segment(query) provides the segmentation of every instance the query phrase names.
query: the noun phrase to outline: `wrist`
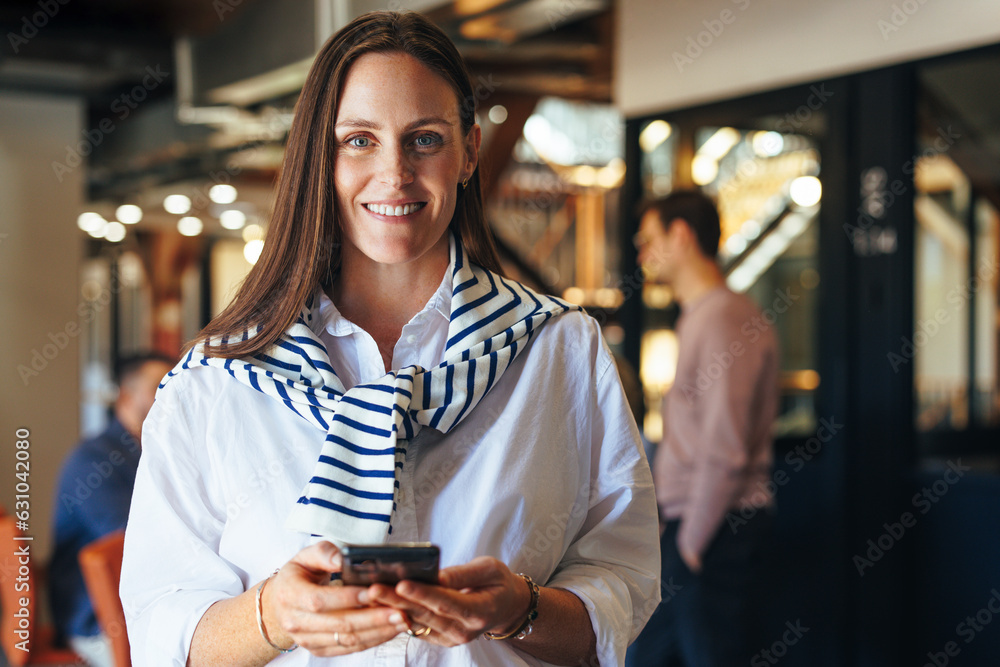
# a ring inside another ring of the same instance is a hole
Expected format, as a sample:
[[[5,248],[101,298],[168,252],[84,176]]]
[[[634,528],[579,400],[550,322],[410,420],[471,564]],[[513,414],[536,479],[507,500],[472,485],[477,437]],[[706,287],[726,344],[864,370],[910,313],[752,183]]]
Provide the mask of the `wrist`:
[[[282,653],[290,652],[299,647],[290,636],[286,634],[275,616],[270,612],[273,608],[265,598],[269,596],[268,584],[274,576],[274,575],[266,579],[258,586],[256,598],[257,621],[259,633],[264,641],[272,648]]]
[[[529,612],[531,604],[531,595],[530,588],[525,585],[522,577],[518,575],[514,588],[517,600],[513,607],[513,612],[506,617],[502,622],[486,631],[490,634],[502,635],[510,633],[518,627]]]
[[[527,601],[525,605],[516,605],[521,612],[510,621],[502,628],[494,628],[484,633],[484,637],[489,640],[502,640],[512,638],[522,639],[532,632],[532,624],[538,615],[538,609],[541,592],[539,588],[528,575],[520,574],[518,576],[522,578],[526,585]]]

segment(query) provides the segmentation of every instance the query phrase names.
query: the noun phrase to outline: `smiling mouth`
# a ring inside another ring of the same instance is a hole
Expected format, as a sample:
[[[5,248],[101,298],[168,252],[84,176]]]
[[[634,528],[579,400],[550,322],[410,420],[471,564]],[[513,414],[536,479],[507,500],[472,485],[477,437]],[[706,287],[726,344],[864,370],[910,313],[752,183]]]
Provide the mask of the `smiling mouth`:
[[[377,214],[392,217],[403,216],[411,214],[424,207],[425,203],[422,202],[418,203],[411,203],[403,205],[365,204],[365,207],[370,211]]]

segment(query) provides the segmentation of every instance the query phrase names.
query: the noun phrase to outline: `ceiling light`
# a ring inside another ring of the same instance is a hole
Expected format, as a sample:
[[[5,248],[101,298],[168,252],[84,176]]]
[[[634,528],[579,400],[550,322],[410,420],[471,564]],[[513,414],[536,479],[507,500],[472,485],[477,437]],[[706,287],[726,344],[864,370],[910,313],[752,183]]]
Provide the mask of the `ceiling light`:
[[[262,252],[264,245],[264,241],[260,239],[254,239],[245,244],[243,253],[246,260],[252,265],[256,264]]]
[[[739,231],[742,236],[749,240],[756,239],[760,234],[762,230],[760,223],[753,219],[747,219],[741,226]]]
[[[189,197],[181,194],[173,194],[167,196],[163,202],[164,209],[169,213],[183,215],[191,210],[191,201]]]
[[[598,172],[596,168],[590,165],[582,165],[575,167],[573,177],[576,183],[585,187],[590,187],[595,185],[597,181]]]
[[[235,187],[227,184],[216,184],[209,189],[209,197],[213,202],[221,204],[230,204],[237,200],[237,191]]]
[[[746,239],[741,234],[732,234],[727,240],[724,246],[727,253],[731,258],[739,255],[746,249],[748,244]]]
[[[671,386],[675,378],[678,355],[678,341],[675,331],[666,329],[657,329],[644,332],[641,337],[640,344],[642,362],[640,368],[640,377],[644,387],[658,387],[661,393]]]
[[[508,110],[502,105],[495,105],[488,111],[488,116],[491,122],[495,124],[502,124],[508,117]]]
[[[727,127],[723,127],[718,130],[698,148],[697,154],[712,158],[717,161],[726,155],[739,141],[741,137],[740,132],[733,128]]]
[[[666,121],[660,120],[654,120],[645,127],[640,134],[639,139],[639,143],[642,150],[647,153],[650,153],[663,143],[672,133],[672,128]]]
[[[598,184],[607,189],[611,189],[619,186],[625,174],[626,169],[624,161],[620,158],[613,158],[608,164],[598,170],[597,179]]]
[[[104,237],[107,241],[115,243],[122,241],[126,235],[126,230],[125,225],[117,221],[113,221],[108,223],[105,229]]]
[[[109,222],[99,216],[93,223],[91,229],[87,230],[89,235],[94,238],[104,238]]]
[[[187,216],[180,219],[177,224],[178,232],[185,236],[193,237],[199,235],[203,229],[203,223],[199,218],[192,216]]]
[[[77,222],[78,228],[85,232],[89,233],[107,224],[104,218],[96,212],[84,212],[78,216]]]
[[[243,228],[242,235],[244,241],[249,242],[253,240],[262,240],[264,237],[264,230],[260,225],[254,224],[250,224]]]
[[[815,205],[821,200],[822,188],[820,180],[813,176],[803,176],[795,179],[791,182],[789,193],[793,202],[803,207],[810,207]]]
[[[713,182],[716,178],[718,174],[718,164],[716,160],[711,157],[699,154],[694,157],[692,162],[691,169],[692,180],[699,186],[703,186]]]
[[[142,218],[143,214],[142,210],[139,206],[131,204],[125,204],[120,206],[116,210],[116,218],[121,222],[125,224],[137,224]]]
[[[752,144],[753,149],[756,154],[761,157],[772,157],[780,154],[784,147],[784,138],[780,133],[771,131],[765,132],[758,132],[753,135]]]
[[[528,117],[523,129],[523,136],[528,143],[543,160],[554,162],[561,165],[573,165],[577,159],[577,146],[563,132],[556,128],[543,116],[536,113]]]
[[[241,210],[235,209],[229,209],[222,212],[219,217],[221,226],[226,229],[233,230],[242,229],[246,222],[246,215]]]

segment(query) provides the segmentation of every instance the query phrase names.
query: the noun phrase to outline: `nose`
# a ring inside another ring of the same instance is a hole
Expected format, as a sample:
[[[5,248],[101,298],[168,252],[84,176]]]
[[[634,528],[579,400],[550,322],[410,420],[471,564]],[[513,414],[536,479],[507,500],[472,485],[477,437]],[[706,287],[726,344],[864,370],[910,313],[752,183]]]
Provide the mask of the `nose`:
[[[410,158],[403,146],[387,146],[381,151],[379,169],[379,179],[385,184],[398,189],[414,181],[414,169]]]

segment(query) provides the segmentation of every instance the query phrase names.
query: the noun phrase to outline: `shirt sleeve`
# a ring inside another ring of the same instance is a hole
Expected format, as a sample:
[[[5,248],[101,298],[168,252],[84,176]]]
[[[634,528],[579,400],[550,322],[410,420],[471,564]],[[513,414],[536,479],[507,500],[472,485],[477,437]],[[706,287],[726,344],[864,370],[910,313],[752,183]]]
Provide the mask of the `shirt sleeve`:
[[[593,389],[590,497],[585,521],[547,585],[571,591],[582,600],[591,617],[600,665],[623,665],[626,648],[642,629],[660,601],[660,553],[657,509],[650,470],[641,448],[639,434],[609,353],[602,340],[598,358],[596,384]]]
[[[226,513],[225,503],[212,479],[215,466],[204,438],[205,413],[210,397],[193,395],[188,381],[194,369],[173,378],[159,394],[143,426],[142,452],[127,526],[120,588],[134,664],[185,666],[193,633],[204,612],[216,601],[243,593],[244,585],[237,573],[217,554]]]
[[[746,472],[750,462],[750,433],[754,420],[755,393],[766,361],[762,346],[748,343],[735,327],[722,326],[705,332],[705,342],[698,361],[704,369],[713,364],[728,365],[705,389],[699,400],[704,407],[698,432],[704,434],[697,451],[688,505],[683,515],[677,539],[679,550],[702,556],[743,487]]]

